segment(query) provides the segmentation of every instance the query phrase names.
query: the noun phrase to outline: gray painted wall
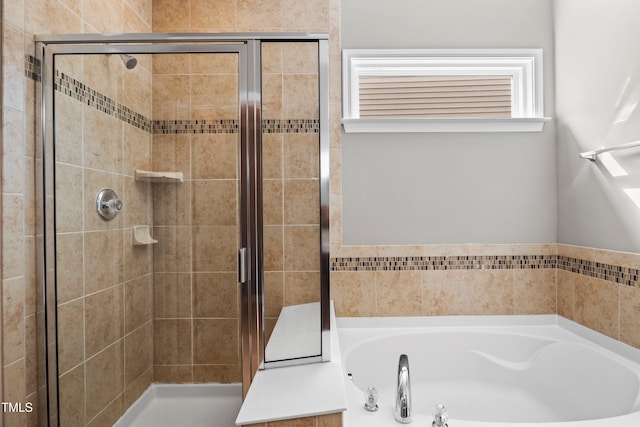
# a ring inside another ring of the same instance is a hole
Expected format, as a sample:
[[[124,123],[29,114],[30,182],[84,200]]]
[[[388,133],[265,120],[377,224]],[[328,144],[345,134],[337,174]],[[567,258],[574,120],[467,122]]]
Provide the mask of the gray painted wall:
[[[530,243],[556,242],[557,229],[555,125],[551,121],[541,133],[503,133],[343,134],[343,244],[367,244]],[[349,0],[342,3],[342,48],[544,48],[545,115],[554,117],[553,64],[552,0],[404,0],[392,2],[385,0]]]
[[[579,158],[579,152],[640,140],[640,28],[637,20],[640,16],[640,3],[636,0],[554,0],[554,21],[556,45],[556,105],[558,128],[558,200],[559,242],[607,249],[640,252],[640,208],[625,194],[625,189],[640,189],[640,149],[617,152],[613,156],[627,172],[627,176],[613,177],[600,161],[593,163]]]

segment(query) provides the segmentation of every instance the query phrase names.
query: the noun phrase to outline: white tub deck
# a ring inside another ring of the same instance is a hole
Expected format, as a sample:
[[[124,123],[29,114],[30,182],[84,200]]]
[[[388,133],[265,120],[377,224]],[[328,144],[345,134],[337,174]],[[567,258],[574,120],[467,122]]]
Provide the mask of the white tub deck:
[[[591,427],[600,426],[627,427],[640,427],[640,351],[556,315],[542,316],[475,316],[400,318],[339,318],[337,323],[349,406],[343,418],[343,427],[397,427],[393,409],[398,356],[402,353],[408,354],[411,374],[414,425],[430,426],[435,403],[444,403],[448,409],[451,427],[534,427]],[[363,409],[363,391],[373,385],[380,393],[379,411],[372,413]],[[353,380],[347,380],[347,373],[353,374]]]

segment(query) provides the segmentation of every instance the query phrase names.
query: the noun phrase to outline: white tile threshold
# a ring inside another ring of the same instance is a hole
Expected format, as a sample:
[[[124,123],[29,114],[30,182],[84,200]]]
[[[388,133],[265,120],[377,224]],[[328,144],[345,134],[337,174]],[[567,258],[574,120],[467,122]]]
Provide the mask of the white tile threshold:
[[[113,426],[115,427],[173,427],[177,426],[186,427],[233,427],[242,403],[242,391],[241,384],[165,384],[153,383]]]

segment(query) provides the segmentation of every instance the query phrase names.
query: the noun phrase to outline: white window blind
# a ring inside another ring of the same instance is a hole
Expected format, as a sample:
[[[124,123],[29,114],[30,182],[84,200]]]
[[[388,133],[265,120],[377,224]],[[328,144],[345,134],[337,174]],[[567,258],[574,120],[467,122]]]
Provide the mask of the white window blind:
[[[342,123],[346,132],[532,132],[541,131],[545,122],[550,120],[543,115],[543,69],[541,49],[344,49],[343,54],[343,114]]]
[[[511,118],[511,92],[512,78],[508,76],[359,76],[359,112],[361,118]]]

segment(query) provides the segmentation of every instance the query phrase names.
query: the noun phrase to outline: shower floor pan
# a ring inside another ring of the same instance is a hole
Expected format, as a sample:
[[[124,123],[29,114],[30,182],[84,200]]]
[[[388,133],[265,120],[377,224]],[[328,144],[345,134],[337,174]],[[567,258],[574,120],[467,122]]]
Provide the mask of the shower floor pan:
[[[186,427],[234,427],[236,418],[241,406],[242,398],[241,384],[157,384],[153,383],[113,426],[115,427],[173,427],[177,426]]]

